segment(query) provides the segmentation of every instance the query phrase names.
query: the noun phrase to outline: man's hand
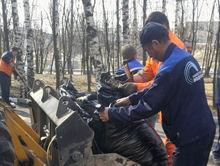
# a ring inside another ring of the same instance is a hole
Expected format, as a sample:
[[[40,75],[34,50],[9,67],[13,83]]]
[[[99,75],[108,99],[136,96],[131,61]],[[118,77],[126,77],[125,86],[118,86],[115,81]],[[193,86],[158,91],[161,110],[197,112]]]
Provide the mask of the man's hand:
[[[129,99],[129,97],[123,97],[125,98],[118,99],[116,102],[115,106],[120,107],[125,106],[129,106],[131,103]]]
[[[105,110],[103,112],[99,112],[99,116],[100,118],[103,122],[107,122],[109,119],[108,113],[109,107],[105,107]]]
[[[137,90],[137,84],[135,83],[130,82],[126,83],[118,87],[122,90],[124,96],[128,96],[131,95],[131,94],[136,92]]]
[[[137,72],[134,76],[133,74],[133,82],[140,83],[141,83],[145,82],[144,77],[143,79],[142,75],[140,71],[138,74]]]
[[[134,82],[133,79],[133,75],[132,75],[124,82]]]

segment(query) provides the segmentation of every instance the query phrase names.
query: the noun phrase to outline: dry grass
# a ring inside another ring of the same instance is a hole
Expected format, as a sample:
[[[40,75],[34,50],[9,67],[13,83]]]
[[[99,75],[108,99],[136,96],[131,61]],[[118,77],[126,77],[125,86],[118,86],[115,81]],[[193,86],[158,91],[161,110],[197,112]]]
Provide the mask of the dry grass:
[[[209,106],[212,111],[213,115],[216,116],[217,114],[216,110],[213,106],[213,100],[212,102],[213,98],[213,89],[212,78],[206,78],[204,79],[205,83],[205,87],[206,95],[208,103]]]
[[[73,75],[73,81],[72,81],[74,86],[75,86],[78,91],[82,92],[88,92],[87,90],[88,88],[87,79],[86,75]],[[45,85],[49,85],[50,86],[54,89],[56,89],[56,79],[55,75],[45,74],[36,74],[35,77],[35,79],[38,79],[44,82]],[[14,80],[14,77],[12,77],[12,82],[10,96],[15,97],[19,97],[19,84],[17,80]],[[91,88],[93,92],[95,89],[95,80],[96,79],[92,78],[92,81]],[[69,80],[69,76],[65,75],[64,80],[65,82],[68,78]]]
[[[73,84],[76,88],[78,91],[82,92],[88,92],[87,89],[88,84],[87,83],[87,79],[86,75],[73,75]],[[213,98],[213,92],[212,79],[210,78],[205,78],[205,87],[208,103],[212,111],[213,115],[216,115],[216,111],[213,107],[212,96]],[[45,84],[46,85],[48,85],[55,89],[55,84],[56,80],[55,75],[44,74],[44,75],[37,74],[35,75],[36,79],[38,79],[42,80]],[[12,76],[12,83],[11,92],[10,96],[15,97],[19,97],[19,86],[18,81],[14,80]],[[96,79],[92,78],[92,84],[91,88],[94,92],[95,88],[95,80]],[[69,78],[69,76],[65,76],[65,79]]]

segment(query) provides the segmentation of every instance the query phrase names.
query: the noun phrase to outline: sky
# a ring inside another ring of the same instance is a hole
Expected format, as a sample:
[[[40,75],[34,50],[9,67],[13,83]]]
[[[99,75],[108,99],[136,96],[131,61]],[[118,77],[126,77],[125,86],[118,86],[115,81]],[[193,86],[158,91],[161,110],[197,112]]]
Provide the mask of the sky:
[[[29,0],[32,13],[32,27],[35,27],[40,25],[40,16],[42,12],[44,22],[43,27],[44,30],[50,33],[51,33],[51,28],[48,19],[50,11],[50,0]],[[201,10],[201,14],[199,18],[200,21],[208,21],[210,18],[212,6],[214,0],[206,0],[202,3],[203,0],[199,0],[199,9]],[[109,25],[112,25],[112,20],[114,26],[116,18],[116,4],[115,0],[105,0],[105,4],[107,13],[109,20]],[[174,28],[175,16],[175,0],[167,0],[167,9],[166,14],[168,17],[170,24],[172,30]],[[153,11],[161,11],[162,7],[162,0],[148,0],[147,13],[147,15],[151,13]],[[91,0],[92,2],[96,1],[94,17],[96,22],[101,25],[102,23],[102,0]],[[21,26],[23,26],[24,18],[23,0],[17,0],[18,2],[19,21]],[[138,26],[141,27],[142,23],[142,6],[143,0],[136,0],[137,5],[138,19],[139,21]],[[192,6],[192,0],[187,0],[185,4],[186,14],[186,20],[191,20]],[[78,7],[78,12],[83,12],[83,8],[81,2],[81,0],[74,0],[74,10],[76,15],[76,10]],[[59,10],[61,14],[62,13],[62,9],[63,3],[65,0],[59,0],[60,8]],[[217,8],[216,8],[214,16],[215,16],[215,22],[216,20],[217,22],[218,18]],[[130,22],[132,21],[131,17],[133,17],[133,12],[131,9],[130,14],[131,14],[130,18]],[[129,6],[132,10],[132,4],[133,0],[130,0]],[[68,7],[70,7],[69,3],[70,1],[71,0],[66,0],[67,6]],[[120,4],[120,9],[121,7],[121,2]],[[9,11],[10,13],[10,8]]]

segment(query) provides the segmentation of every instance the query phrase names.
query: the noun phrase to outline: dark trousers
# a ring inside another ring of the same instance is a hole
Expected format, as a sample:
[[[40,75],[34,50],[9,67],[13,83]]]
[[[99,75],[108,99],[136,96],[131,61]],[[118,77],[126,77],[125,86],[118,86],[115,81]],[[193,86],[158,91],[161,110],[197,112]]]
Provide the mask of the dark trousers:
[[[0,71],[0,82],[2,97],[3,101],[10,105],[9,96],[10,93],[11,79],[8,75],[3,72]]]
[[[218,142],[213,151],[213,154],[215,158],[219,158],[220,160],[220,104],[217,104],[217,109],[218,121],[218,125],[219,133]]]
[[[208,161],[209,155],[213,143],[215,132],[214,129],[212,132],[198,140],[184,146],[178,147],[177,146],[173,154],[173,166],[206,166]]]

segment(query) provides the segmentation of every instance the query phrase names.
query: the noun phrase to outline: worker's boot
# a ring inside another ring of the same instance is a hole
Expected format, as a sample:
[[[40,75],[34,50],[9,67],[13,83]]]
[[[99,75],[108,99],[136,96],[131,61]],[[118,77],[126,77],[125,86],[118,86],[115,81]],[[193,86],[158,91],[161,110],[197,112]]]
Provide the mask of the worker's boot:
[[[16,108],[16,104],[12,102],[10,102],[9,106],[12,108]]]

